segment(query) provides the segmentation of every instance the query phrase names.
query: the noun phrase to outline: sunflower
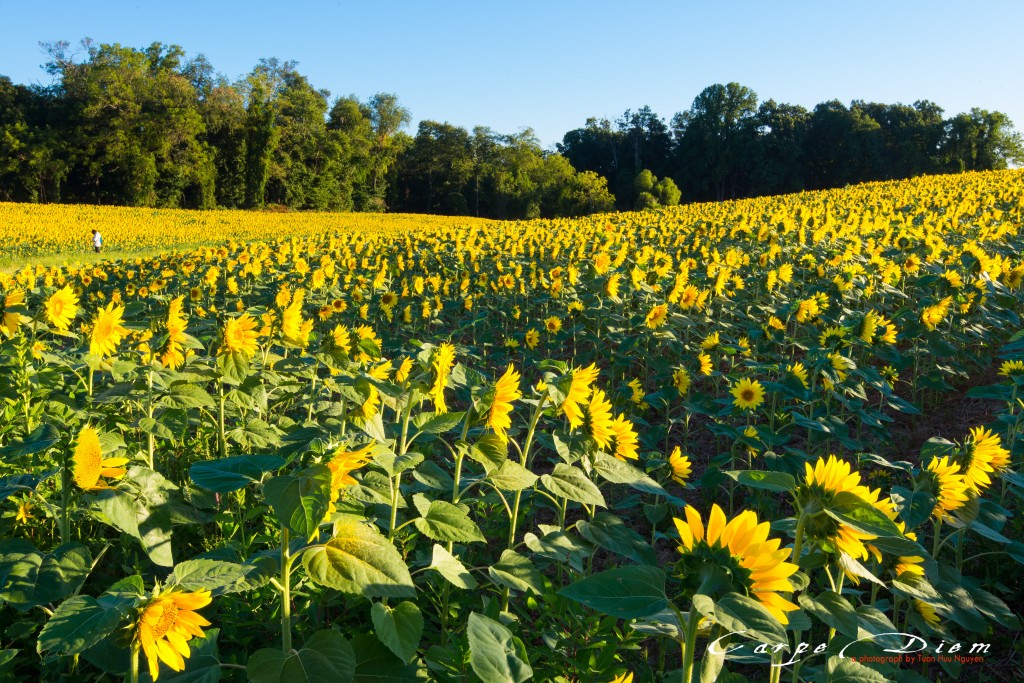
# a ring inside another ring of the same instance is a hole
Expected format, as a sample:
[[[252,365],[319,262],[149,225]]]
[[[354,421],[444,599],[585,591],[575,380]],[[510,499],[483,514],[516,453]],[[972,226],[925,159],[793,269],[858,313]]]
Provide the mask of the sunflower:
[[[409,376],[414,364],[412,358],[406,356],[395,373],[395,382],[399,384],[404,384],[409,377]]]
[[[698,360],[700,365],[700,373],[706,376],[710,376],[713,371],[713,365],[711,357],[707,354],[701,352],[698,356]]]
[[[179,296],[171,301],[168,312],[166,325],[168,334],[168,339],[161,358],[161,364],[170,369],[177,369],[184,363],[185,357],[183,350],[183,344],[185,340],[185,330],[188,322],[182,314],[183,296]]]
[[[874,339],[880,323],[880,317],[874,310],[869,310],[863,318],[858,336],[861,340],[867,344],[871,344]]]
[[[1017,375],[1024,374],[1024,361],[1020,360],[1007,360],[1002,363],[998,374],[1007,377],[1013,377]]]
[[[672,379],[673,384],[677,391],[682,395],[686,394],[691,384],[691,378],[689,372],[684,368],[678,368],[673,372]]]
[[[850,493],[880,508],[882,504],[878,499],[878,491],[873,492],[861,483],[860,474],[853,471],[849,463],[831,454],[828,459],[819,458],[813,467],[805,462],[805,479],[797,488],[795,493],[800,509],[810,516],[804,531],[809,538],[824,545],[826,550],[833,549],[840,551],[856,559],[867,559],[869,551],[864,542],[876,539],[874,535],[863,533],[845,524],[835,521],[823,511],[832,505],[836,494]],[[889,511],[888,506],[884,506],[884,511]]]
[[[737,407],[744,410],[756,409],[764,400],[765,391],[763,385],[758,381],[745,378],[729,391],[734,397],[733,404]]]
[[[614,433],[614,439],[615,447],[613,455],[617,458],[624,461],[631,459],[635,460],[638,459],[638,436],[632,423],[620,413],[610,425]]]
[[[797,379],[805,389],[809,389],[808,372],[805,366],[800,362],[796,362],[788,365],[787,364],[786,371]]]
[[[561,330],[562,324],[561,320],[555,316],[549,316],[545,321],[545,328],[549,333],[553,334],[558,332]]]
[[[927,602],[916,598],[912,601],[915,609],[929,627],[935,628],[940,625],[941,620],[933,606]]]
[[[952,301],[952,297],[946,297],[937,304],[927,307],[923,311],[921,315],[921,320],[929,330],[935,330],[948,314]]]
[[[506,431],[511,425],[510,415],[513,408],[512,403],[522,397],[520,386],[521,375],[510,364],[503,376],[498,379],[494,387],[494,392],[490,411],[487,420],[487,424],[503,442],[507,441]]]
[[[16,502],[17,508],[15,514],[15,523],[27,525],[34,518],[31,512],[34,506],[28,497]]]
[[[182,671],[185,667],[184,659],[190,656],[188,641],[194,637],[205,637],[201,627],[210,625],[209,621],[195,612],[211,603],[210,591],[204,589],[194,592],[172,591],[163,595],[155,594],[144,607],[135,628],[134,638],[139,643],[148,663],[150,676],[155,682],[158,678],[161,660],[174,671]]]
[[[605,290],[607,295],[612,298],[616,298],[618,295],[620,284],[621,274],[616,273],[610,276],[606,284]]]
[[[303,320],[302,313],[303,298],[305,293],[303,289],[297,289],[292,296],[291,301],[282,312],[281,327],[281,335],[285,342],[304,348],[308,343],[308,338],[312,328],[313,320]]]
[[[720,345],[720,335],[717,331],[708,335],[701,343],[701,349],[707,351],[713,350]]]
[[[528,348],[532,350],[536,348],[539,343],[540,337],[539,332],[535,329],[530,328],[525,334],[525,342]]]
[[[667,322],[668,308],[667,304],[658,304],[651,309],[646,316],[645,321],[645,326],[651,329],[656,329],[664,325]]]
[[[250,359],[258,349],[257,341],[258,337],[256,330],[258,322],[247,313],[235,318],[229,318],[225,323],[223,330],[223,341],[218,353],[224,355],[234,353],[239,353]]]
[[[961,507],[968,501],[970,488],[960,471],[960,466],[952,461],[948,455],[941,458],[933,457],[925,470],[931,475],[932,492],[936,499],[933,515],[940,521],[946,517],[951,512]]]
[[[435,349],[431,363],[436,373],[435,380],[429,392],[434,404],[436,413],[448,413],[444,398],[444,391],[447,381],[455,360],[455,347],[449,343],[444,343]]]
[[[0,330],[8,336],[14,337],[20,325],[21,317],[21,312],[24,307],[25,298],[25,294],[23,290],[15,290],[6,294],[2,311],[0,311]]]
[[[61,289],[54,292],[47,300],[45,305],[47,320],[58,329],[66,332],[78,311],[79,299],[68,284]]]
[[[103,458],[98,433],[94,428],[87,426],[80,431],[73,455],[73,478],[75,483],[84,490],[92,490],[109,488],[106,483],[101,481],[101,477],[113,479],[119,479],[125,475],[126,471],[123,466],[129,462],[128,458]]]
[[[819,301],[813,297],[808,299],[800,301],[796,314],[796,318],[799,323],[803,323],[814,320],[820,314],[821,310]]]
[[[960,463],[964,471],[963,477],[966,485],[976,493],[980,495],[983,489],[991,484],[990,473],[1000,473],[1010,465],[1010,452],[1002,446],[1000,437],[984,427],[977,427],[970,430],[970,441],[965,450],[964,457]]]
[[[351,475],[352,472],[368,464],[372,458],[373,443],[354,451],[346,451],[339,448],[326,464],[331,473],[330,494],[329,508],[325,517],[325,521],[331,517],[336,510],[335,504],[343,487],[354,485],[358,483]]]
[[[685,485],[687,479],[690,475],[692,471],[692,466],[689,458],[685,455],[681,453],[680,447],[676,446],[670,454],[668,461],[671,471],[671,478],[681,486]]]
[[[593,383],[600,372],[594,363],[586,368],[577,368],[572,373],[570,386],[564,401],[560,406],[573,428],[579,427],[583,423],[580,404],[587,400],[591,393]]]
[[[587,408],[587,412],[589,419],[590,433],[600,449],[604,450],[608,449],[615,434],[613,430],[612,405],[607,399],[605,392],[599,389],[594,389]]]
[[[104,309],[100,309],[93,323],[93,327],[90,339],[90,354],[102,357],[113,355],[116,351],[118,345],[129,330],[122,326],[124,307],[111,303]]]
[[[633,673],[627,671],[611,680],[610,683],[633,683]]]
[[[686,521],[674,517],[674,522],[681,541],[680,551],[683,557],[679,564],[685,581],[697,592],[706,592],[708,586],[716,587],[711,597],[716,598],[731,592],[748,595],[758,600],[781,624],[788,624],[787,613],[799,607],[782,597],[779,592],[791,592],[795,588],[788,578],[798,571],[797,565],[785,561],[793,550],[781,547],[780,539],[768,539],[771,524],[767,521],[759,522],[754,511],[746,510],[728,522],[722,509],[715,503],[710,513],[706,531],[699,514],[691,505],[685,508]]]

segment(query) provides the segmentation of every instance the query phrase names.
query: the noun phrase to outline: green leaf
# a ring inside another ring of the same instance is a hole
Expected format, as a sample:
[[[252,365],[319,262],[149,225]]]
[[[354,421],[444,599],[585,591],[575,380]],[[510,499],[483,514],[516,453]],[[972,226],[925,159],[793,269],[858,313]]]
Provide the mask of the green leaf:
[[[76,596],[62,603],[54,612],[41,631],[38,638],[38,651],[66,655],[78,654],[95,645],[116,631],[135,601],[114,596],[104,596],[98,600],[89,596]]]
[[[543,577],[530,560],[510,549],[506,549],[501,555],[497,563],[488,567],[489,576],[497,583],[521,592],[533,592],[539,595],[544,594],[545,587]]]
[[[889,679],[880,673],[850,658],[835,655],[828,658],[825,683],[886,683]]]
[[[475,674],[485,683],[521,683],[531,678],[533,672],[526,658],[525,650],[520,643],[515,643],[512,633],[503,625],[473,611],[469,616],[468,625],[468,636],[470,651],[470,664]]]
[[[838,564],[841,568],[848,573],[868,580],[881,586],[884,586],[884,582],[876,576],[862,564],[845,552],[839,552]]]
[[[923,490],[910,490],[903,487],[895,486],[892,489],[892,498],[899,508],[899,515],[907,525],[907,529],[911,530],[923,523],[932,515],[936,502],[936,498],[931,492]]]
[[[430,501],[425,512],[421,511],[422,516],[414,520],[414,524],[421,533],[434,540],[457,542],[487,542],[476,523],[469,518],[467,508],[443,501]],[[421,494],[415,494],[414,501],[425,501],[425,497]]]
[[[248,680],[257,683],[345,683],[353,680],[356,664],[355,653],[351,644],[338,631],[324,630],[316,633],[308,640],[302,649],[286,654],[277,649],[260,649],[250,657],[247,664]]]
[[[328,512],[331,471],[324,465],[315,465],[292,475],[283,475],[274,477],[266,481],[263,486],[264,497],[271,507],[279,523],[303,538],[311,538]]]
[[[781,623],[756,599],[736,593],[728,593],[716,601],[705,595],[695,595],[693,599],[693,608],[730,632],[741,632],[744,637],[771,645],[788,644],[788,638]]]
[[[447,432],[458,426],[465,416],[465,412],[449,412],[447,413],[422,413],[416,416],[413,422],[418,431],[431,434],[439,434]]]
[[[497,470],[489,473],[488,480],[498,488],[505,491],[520,491],[532,487],[540,478],[522,465],[512,460],[506,460]]]
[[[798,595],[798,602],[802,607],[830,627],[853,639],[858,638],[858,616],[856,612],[846,599],[832,592],[825,592],[813,598],[805,593]]]
[[[594,460],[594,470],[604,479],[612,483],[626,484],[640,491],[654,495],[658,495],[669,499],[678,500],[666,492],[663,487],[635,466],[605,453],[598,452]]]
[[[487,434],[482,436],[469,446],[468,454],[470,458],[484,466],[485,470],[489,473],[499,469],[508,459],[508,444],[495,434]]]
[[[726,471],[725,474],[739,483],[751,488],[785,493],[792,492],[796,486],[796,479],[788,473],[757,470],[742,470],[740,471]]]
[[[0,502],[15,494],[26,492],[33,491],[37,488],[40,482],[57,473],[58,469],[43,474],[27,473],[0,478]]]
[[[203,559],[182,561],[176,565],[173,572],[167,579],[168,584],[182,588],[187,591],[208,590],[215,596],[238,591],[245,589],[242,581],[246,575],[256,568],[252,565],[244,565],[231,562]]]
[[[860,532],[880,537],[904,538],[902,534],[896,525],[881,511],[855,494],[844,490],[834,496],[833,504],[825,508],[825,512],[834,519],[850,526]]]
[[[392,608],[379,602],[374,603],[371,610],[371,616],[377,638],[404,662],[409,662],[414,657],[423,633],[424,619],[419,609],[413,602],[404,601]]]
[[[603,507],[607,507],[604,498],[597,486],[587,478],[586,474],[581,469],[562,463],[555,465],[551,474],[541,475],[541,482],[543,486],[558,497],[566,498],[575,502]]]
[[[561,589],[558,593],[605,614],[624,619],[643,618],[656,614],[668,606],[668,599],[665,592],[666,577],[664,572],[656,567],[642,566],[628,566],[608,570],[589,576]]]
[[[7,552],[0,556],[0,598],[19,611],[23,612],[40,605],[59,601],[79,590],[91,570],[92,557],[87,547],[78,543],[70,543],[60,546],[50,553],[44,553],[33,548],[29,552],[22,554]]]
[[[59,440],[60,435],[57,429],[49,423],[43,423],[30,434],[24,438],[14,439],[11,444],[0,449],[0,458],[8,462],[28,455],[44,451],[49,448]]]
[[[175,382],[171,387],[169,392],[164,396],[163,401],[173,407],[184,408],[214,407],[215,403],[214,399],[198,384],[185,381],[186,382]]]
[[[397,549],[372,526],[351,520],[336,523],[337,535],[324,545],[315,546],[303,553],[303,564],[310,578],[318,584],[337,589],[347,593],[360,594],[366,597],[415,597],[415,589],[407,567]]]
[[[633,560],[638,563],[653,566],[658,563],[654,550],[647,541],[635,531],[624,524],[620,518],[608,512],[600,512],[589,522],[582,520],[578,521],[576,526],[582,536],[591,542],[609,551]]]
[[[539,537],[532,533],[525,534],[524,539],[528,548],[537,556],[559,563],[565,563],[580,574],[584,572],[584,560],[594,554],[594,547],[579,540],[560,530],[554,530]]]
[[[417,666],[406,664],[399,659],[373,635],[358,635],[353,638],[353,647],[356,654],[356,663],[354,679],[355,683],[411,683],[424,680],[418,675]]]
[[[244,382],[249,372],[250,366],[250,360],[245,354],[237,352],[218,355],[217,359],[217,366],[226,384],[238,385]]]
[[[226,493],[241,489],[251,483],[258,483],[265,473],[278,470],[285,465],[285,460],[277,456],[267,455],[241,455],[214,460],[202,461],[193,464],[189,471],[190,477],[195,484],[205,489],[218,493]]]
[[[459,588],[470,590],[476,588],[478,584],[476,580],[460,561],[439,544],[434,544],[430,568],[434,569],[453,585]]]

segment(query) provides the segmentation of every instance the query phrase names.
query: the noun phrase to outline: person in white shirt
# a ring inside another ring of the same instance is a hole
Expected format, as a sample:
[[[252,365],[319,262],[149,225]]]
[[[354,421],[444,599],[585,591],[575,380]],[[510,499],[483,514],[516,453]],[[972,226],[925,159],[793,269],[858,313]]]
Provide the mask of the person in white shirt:
[[[92,231],[92,242],[95,254],[101,252],[102,243],[102,239],[101,235],[98,230],[94,229]]]

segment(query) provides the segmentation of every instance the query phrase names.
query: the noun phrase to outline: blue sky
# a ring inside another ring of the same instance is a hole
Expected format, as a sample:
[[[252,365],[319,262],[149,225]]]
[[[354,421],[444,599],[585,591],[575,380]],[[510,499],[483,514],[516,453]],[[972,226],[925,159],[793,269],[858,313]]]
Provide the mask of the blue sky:
[[[68,40],[74,45],[87,36],[98,42],[143,47],[155,41],[180,44],[189,55],[204,53],[216,69],[233,79],[247,73],[262,56],[296,61],[315,87],[364,99],[379,91],[396,93],[417,121],[430,118],[463,126],[486,125],[502,133],[532,127],[546,147],[591,116],[611,118],[646,104],[665,119],[690,107],[694,97],[709,84],[736,81],[756,91],[761,101],[771,98],[808,107],[829,99],[908,103],[927,98],[944,108],[947,117],[975,106],[1006,113],[1024,131],[1024,100],[1018,33],[1024,24],[1024,2],[878,1],[838,2],[650,2],[561,0],[505,2],[291,2],[152,2],[32,2],[0,0],[0,73],[19,83],[48,83],[40,41]]]

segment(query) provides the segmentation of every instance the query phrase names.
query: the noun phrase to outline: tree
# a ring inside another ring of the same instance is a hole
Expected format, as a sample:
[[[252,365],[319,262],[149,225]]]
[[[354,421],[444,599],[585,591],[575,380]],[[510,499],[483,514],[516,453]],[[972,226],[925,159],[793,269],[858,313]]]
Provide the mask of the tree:
[[[1002,112],[973,108],[969,113],[961,113],[948,121],[939,154],[943,168],[953,172],[1004,169],[1011,163],[1018,164],[1024,163],[1024,143],[1019,132],[1015,131],[1011,120]]]
[[[370,149],[370,189],[367,209],[383,211],[386,207],[384,199],[387,193],[386,176],[401,150],[401,145],[396,143],[396,134],[412,120],[410,110],[399,104],[397,95],[389,93],[377,93],[368,100],[365,106],[365,111],[373,132],[372,143]]]
[[[749,193],[754,196],[795,192],[804,189],[802,155],[810,114],[807,110],[798,105],[781,104],[769,99],[760,105],[754,119],[756,139],[749,181]]]
[[[755,115],[757,106],[757,94],[745,86],[732,82],[726,85],[716,84],[704,89],[694,100],[690,109],[673,117],[672,127],[676,137],[681,179],[689,194],[696,199],[713,199],[720,200],[730,197],[744,196],[746,177],[750,168],[751,152],[756,135]]]

